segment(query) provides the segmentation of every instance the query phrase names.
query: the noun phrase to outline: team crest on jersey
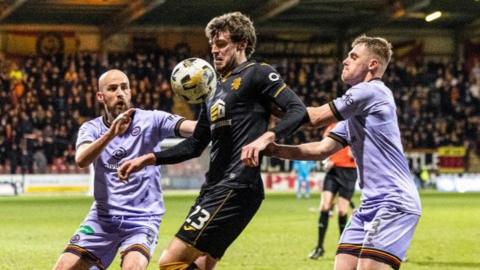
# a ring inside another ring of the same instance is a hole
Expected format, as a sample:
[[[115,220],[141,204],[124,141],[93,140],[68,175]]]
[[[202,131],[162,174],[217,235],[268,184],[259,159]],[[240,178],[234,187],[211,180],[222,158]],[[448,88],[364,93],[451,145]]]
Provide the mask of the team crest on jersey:
[[[238,90],[241,84],[241,77],[239,77],[235,79],[232,82],[231,86],[231,90],[236,91],[234,90]]]
[[[138,136],[141,132],[141,128],[138,126],[137,126],[133,128],[131,132],[131,135],[134,136]]]

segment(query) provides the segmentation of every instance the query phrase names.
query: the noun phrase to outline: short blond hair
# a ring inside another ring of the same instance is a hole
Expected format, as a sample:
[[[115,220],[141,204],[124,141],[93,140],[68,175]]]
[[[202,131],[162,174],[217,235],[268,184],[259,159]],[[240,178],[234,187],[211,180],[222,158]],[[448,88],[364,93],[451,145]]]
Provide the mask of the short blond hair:
[[[354,39],[352,43],[352,47],[360,44],[364,44],[367,49],[373,54],[378,57],[385,69],[392,58],[393,53],[392,48],[392,44],[384,38],[380,37],[369,37],[364,34]]]

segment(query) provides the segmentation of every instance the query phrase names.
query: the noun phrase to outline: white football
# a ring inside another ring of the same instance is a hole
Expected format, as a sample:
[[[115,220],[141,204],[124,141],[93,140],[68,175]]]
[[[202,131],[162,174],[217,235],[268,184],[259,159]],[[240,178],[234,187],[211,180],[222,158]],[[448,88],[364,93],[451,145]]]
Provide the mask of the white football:
[[[201,103],[202,102],[215,92],[217,82],[216,73],[212,66],[205,60],[198,58],[189,58],[182,61],[175,66],[172,72],[171,79],[171,85],[174,93],[182,98],[187,102],[193,104]]]

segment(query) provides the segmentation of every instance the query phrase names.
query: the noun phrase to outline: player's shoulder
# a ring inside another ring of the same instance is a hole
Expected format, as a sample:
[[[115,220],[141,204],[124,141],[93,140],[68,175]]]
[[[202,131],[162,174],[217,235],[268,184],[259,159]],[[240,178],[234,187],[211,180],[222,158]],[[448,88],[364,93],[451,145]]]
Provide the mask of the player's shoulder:
[[[232,73],[232,74],[236,74],[241,73],[245,71],[252,71],[256,73],[260,72],[261,73],[265,73],[267,74],[271,72],[276,72],[275,68],[269,64],[264,62],[257,62],[253,60],[250,60],[246,62],[237,67]]]
[[[388,87],[386,87],[384,83],[382,81],[378,80],[373,80],[369,81],[363,82],[357,84],[353,86],[348,90],[346,94],[351,94],[374,98],[381,98],[389,95],[391,92]]]
[[[255,64],[253,72],[256,76],[258,81],[265,82],[272,82],[281,81],[281,76],[277,70],[271,65],[267,63],[263,62],[259,62]]]
[[[88,127],[100,127],[102,124],[104,120],[103,121],[103,116],[100,116],[89,120],[82,123],[81,127],[85,128]]]
[[[269,72],[274,72],[278,73],[274,66],[271,65],[265,62],[257,62],[255,66],[256,70],[262,72],[266,72],[271,73]]]

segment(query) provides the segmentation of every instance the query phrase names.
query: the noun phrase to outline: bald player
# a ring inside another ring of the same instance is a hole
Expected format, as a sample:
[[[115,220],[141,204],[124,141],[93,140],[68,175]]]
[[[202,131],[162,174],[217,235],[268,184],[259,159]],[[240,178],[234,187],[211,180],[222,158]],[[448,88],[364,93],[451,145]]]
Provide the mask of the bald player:
[[[196,122],[162,111],[149,111],[133,108],[131,104],[131,92],[128,77],[122,71],[113,69],[106,72],[99,78],[99,87],[95,97],[104,107],[105,114],[83,124],[80,128],[77,139],[75,160],[78,166],[82,168],[94,163],[94,201],[88,214],[70,240],[54,269],[107,269],[119,250],[122,261],[122,269],[146,269],[157,242],[158,230],[165,210],[160,182],[160,168],[152,166],[131,175],[128,183],[119,182],[116,170],[122,162],[154,151],[160,151],[160,143],[164,138],[174,136],[186,137],[192,135]]]

